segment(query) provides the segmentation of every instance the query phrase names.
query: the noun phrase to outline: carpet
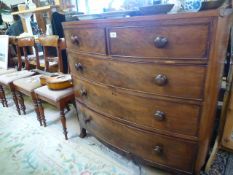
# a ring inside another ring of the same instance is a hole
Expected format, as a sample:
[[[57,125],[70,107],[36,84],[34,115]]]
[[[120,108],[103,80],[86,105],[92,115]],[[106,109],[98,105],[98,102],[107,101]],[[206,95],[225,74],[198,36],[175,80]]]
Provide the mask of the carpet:
[[[93,175],[158,175],[169,175],[165,172],[154,168],[136,164],[125,157],[116,153],[108,148],[92,136],[88,134],[84,139],[79,138],[79,126],[76,113],[73,106],[70,106],[70,111],[66,114],[68,134],[69,141],[64,140],[63,130],[60,123],[59,112],[56,108],[46,103],[43,104],[48,127],[47,128],[39,126],[30,97],[24,97],[26,108],[26,115],[17,115],[16,109],[13,101],[8,91],[6,91],[7,95],[7,99],[9,104],[9,108],[3,108],[0,104],[0,175],[10,175],[14,174],[21,175],[50,175],[54,174]]]
[[[19,174],[25,175],[28,174],[46,174],[57,175],[61,174],[102,175],[129,175],[134,173],[122,166],[117,162],[112,160],[105,156],[93,151],[88,145],[84,145],[81,143],[74,145],[71,143],[67,144],[63,137],[63,133],[55,132],[48,128],[41,127],[36,123],[30,121],[21,116],[18,116],[1,109],[1,113],[0,120],[0,171],[2,175]]]
[[[201,175],[233,175],[233,155],[227,151],[219,150],[216,155],[216,157],[214,161],[211,166],[210,170],[207,172],[201,172]]]

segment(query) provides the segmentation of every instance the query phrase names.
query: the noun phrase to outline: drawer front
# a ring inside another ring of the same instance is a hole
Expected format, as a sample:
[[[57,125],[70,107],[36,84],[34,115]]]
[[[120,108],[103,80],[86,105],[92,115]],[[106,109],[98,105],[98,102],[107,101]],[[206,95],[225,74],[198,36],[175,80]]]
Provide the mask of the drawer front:
[[[84,28],[86,29],[67,29],[64,31],[66,40],[67,48],[72,49],[79,52],[93,53],[100,54],[106,54],[105,32],[105,30],[103,29],[91,29],[93,28],[88,29]]]
[[[110,50],[111,55],[131,56],[142,57],[148,57],[171,58],[194,58],[198,59],[207,57],[208,45],[209,28],[207,24],[201,24],[197,25],[188,25],[166,26],[152,26],[130,27],[117,27],[109,28],[108,31]]]
[[[105,84],[138,91],[159,95],[185,98],[196,99],[202,99],[204,86],[205,74],[206,67],[204,66],[183,65],[165,64],[143,63],[136,63],[121,61],[117,61],[106,59],[99,59],[91,57],[69,53],[70,59],[70,66],[72,74],[81,77]]]
[[[196,145],[195,143],[183,141],[169,137],[151,133],[131,127],[116,121],[110,119],[100,115],[82,106],[77,101],[77,107],[79,112],[79,116],[81,125],[85,127],[88,131],[100,139],[111,145],[124,151],[135,155],[140,157],[145,160],[150,162],[154,162],[160,164],[184,171],[188,172],[192,171],[193,167],[193,161],[195,157],[196,151]]]
[[[172,102],[146,97],[142,97],[125,93],[114,88],[110,88],[89,82],[76,79],[74,80],[75,88],[75,94],[79,101],[80,101],[91,108],[99,112],[115,118],[119,118],[134,124],[139,125],[144,128],[151,129],[167,131],[171,133],[177,133],[185,135],[196,136],[198,128],[200,107],[196,105],[190,105],[178,102]]]

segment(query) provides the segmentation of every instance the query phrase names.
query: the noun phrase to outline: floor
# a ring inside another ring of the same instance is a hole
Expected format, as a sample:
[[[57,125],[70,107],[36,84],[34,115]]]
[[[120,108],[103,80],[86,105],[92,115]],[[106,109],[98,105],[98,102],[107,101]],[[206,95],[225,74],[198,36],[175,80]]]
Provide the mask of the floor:
[[[69,145],[69,144],[76,145],[82,145],[90,147],[96,153],[103,156],[110,160],[115,161],[119,163],[119,167],[125,168],[129,174],[136,175],[166,175],[170,174],[155,168],[149,167],[142,165],[136,164],[122,156],[112,151],[93,137],[89,135],[85,139],[81,139],[78,137],[79,133],[79,127],[78,122],[74,108],[71,105],[71,111],[67,113],[67,124],[69,141],[63,141],[62,139],[62,144]],[[233,175],[233,157],[231,154],[224,152],[220,152],[215,162],[212,167],[210,172],[206,174],[213,175],[218,174]],[[15,116],[24,118],[25,121],[31,122],[39,127],[40,127],[36,118],[30,98],[25,97],[25,103],[27,108],[26,115],[18,116],[13,102],[10,95],[8,93],[9,108],[3,108],[0,105],[0,111],[4,111],[4,113],[0,113],[0,117],[4,117],[5,113],[14,114]],[[44,104],[45,108],[45,113],[48,126],[44,129],[48,129],[52,132],[56,132],[58,137],[63,137],[61,125],[59,119],[59,113],[56,108],[48,104]],[[1,169],[1,161],[0,163],[0,171]],[[202,174],[205,175],[204,171]]]

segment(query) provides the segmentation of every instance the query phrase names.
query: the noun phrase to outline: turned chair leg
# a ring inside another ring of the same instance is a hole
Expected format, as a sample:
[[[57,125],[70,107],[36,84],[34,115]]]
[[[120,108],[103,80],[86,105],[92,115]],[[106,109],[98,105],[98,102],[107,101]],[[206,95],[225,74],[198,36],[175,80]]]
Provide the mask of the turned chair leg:
[[[77,112],[77,109],[76,104],[74,99],[72,102],[72,104],[76,110]]]
[[[24,99],[21,92],[17,91],[16,92],[18,96],[18,101],[20,105],[20,109],[22,110],[24,115],[26,115],[26,108],[24,103]]]
[[[37,102],[38,104],[39,112],[40,116],[40,120],[44,123],[43,124],[45,128],[47,126],[45,117],[44,113],[44,109],[42,105],[42,102],[39,98]]]
[[[10,86],[11,92],[13,97],[14,103],[15,103],[18,114],[21,115],[21,113],[18,102],[18,99],[16,95],[16,92],[13,86],[11,84]]]
[[[82,138],[86,137],[87,133],[86,135],[86,129],[85,129],[80,126],[80,132],[79,137]]]
[[[42,125],[42,121],[40,115],[38,104],[36,99],[34,95],[35,94],[30,95],[32,96],[32,100],[34,105],[34,109],[36,113],[37,117],[38,122],[39,121],[41,127]]]
[[[0,90],[1,98],[1,102],[3,106],[4,107],[8,107],[7,101],[5,96],[5,92],[2,85],[0,85]]]
[[[67,134],[68,132],[67,131],[66,124],[66,120],[64,112],[64,108],[61,108],[60,111],[60,117],[63,129],[63,132],[65,136],[65,139],[68,140]]]
[[[69,105],[66,105],[67,112],[71,111],[70,110],[70,109]]]
[[[5,104],[3,98],[3,89],[1,85],[0,88],[0,100],[2,104],[3,107],[5,107]]]

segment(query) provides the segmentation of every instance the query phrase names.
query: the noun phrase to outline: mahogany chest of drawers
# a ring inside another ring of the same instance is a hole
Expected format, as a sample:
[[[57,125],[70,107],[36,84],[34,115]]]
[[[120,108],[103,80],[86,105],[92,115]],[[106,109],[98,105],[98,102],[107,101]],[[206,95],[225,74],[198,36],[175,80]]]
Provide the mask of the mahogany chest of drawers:
[[[226,10],[211,10],[206,12],[134,17],[119,19],[92,20],[63,23],[67,45],[70,69],[74,81],[76,101],[81,128],[81,137],[85,136],[86,130],[105,143],[129,155],[130,157],[173,172],[183,174],[198,174],[205,161],[214,122],[217,99],[230,28],[231,14]]]

